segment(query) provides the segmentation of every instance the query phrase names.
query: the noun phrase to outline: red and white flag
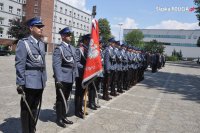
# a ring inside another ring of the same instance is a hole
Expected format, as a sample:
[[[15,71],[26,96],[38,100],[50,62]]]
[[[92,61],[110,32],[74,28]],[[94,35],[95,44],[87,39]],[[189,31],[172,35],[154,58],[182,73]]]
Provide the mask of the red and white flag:
[[[101,73],[103,69],[102,68],[101,56],[99,44],[99,31],[98,22],[94,19],[93,18],[92,23],[91,37],[89,45],[87,58],[86,60],[86,64],[84,72],[82,84],[83,88],[85,88],[86,83],[91,80],[95,77],[100,73]]]

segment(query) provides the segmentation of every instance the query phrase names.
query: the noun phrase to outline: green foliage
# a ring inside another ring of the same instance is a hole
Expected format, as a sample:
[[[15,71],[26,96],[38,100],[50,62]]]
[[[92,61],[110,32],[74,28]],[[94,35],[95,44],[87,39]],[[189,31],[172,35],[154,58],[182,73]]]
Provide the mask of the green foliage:
[[[178,57],[176,56],[167,56],[166,59],[168,61],[178,61]]]
[[[200,47],[200,36],[197,41],[197,46]]]
[[[110,37],[112,37],[111,32],[110,24],[109,24],[108,20],[104,18],[100,18],[98,21],[99,27],[100,36],[101,36],[103,41],[106,42],[107,42]]]
[[[127,44],[138,47],[142,47],[143,43],[142,41],[144,37],[143,33],[139,30],[137,29],[135,29],[133,30],[124,36],[124,40]]]
[[[153,40],[149,42],[146,42],[144,46],[144,50],[147,51],[155,52],[164,53],[164,51],[165,47],[164,47],[163,43],[157,41],[157,40]]]
[[[182,51],[181,50],[178,52],[174,49],[172,53],[173,58],[174,57],[177,57],[178,60],[182,60],[183,56],[182,58]]]
[[[200,25],[200,0],[194,0],[194,4],[196,5],[196,9],[195,7],[196,11],[195,12],[198,20],[199,22],[199,27]]]
[[[9,28],[8,33],[9,34],[11,35],[18,40],[22,39],[22,38],[26,37],[30,34],[30,30],[29,29],[24,22],[23,22],[18,19],[19,20],[13,19],[11,24],[13,25]]]

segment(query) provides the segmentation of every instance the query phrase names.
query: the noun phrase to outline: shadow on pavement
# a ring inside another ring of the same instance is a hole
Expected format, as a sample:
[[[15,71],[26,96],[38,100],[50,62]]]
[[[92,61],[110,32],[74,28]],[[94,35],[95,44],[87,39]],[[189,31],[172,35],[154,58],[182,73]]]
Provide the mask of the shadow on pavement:
[[[169,73],[167,72],[158,71],[157,73],[153,74],[149,71],[145,74],[146,81],[141,83],[146,86],[150,89],[156,89],[161,90],[164,92],[162,93],[175,94],[180,94],[183,96],[182,100],[189,100],[194,101],[198,103],[200,103],[200,73],[196,73],[199,75],[186,75],[178,73],[171,73],[171,77],[169,80],[167,85],[166,86],[159,84],[161,83],[165,83],[166,80],[169,75]],[[192,68],[189,66],[194,64],[185,64],[178,63],[179,67],[187,67]],[[197,71],[200,71],[200,65],[197,64],[194,68],[198,68]],[[167,65],[176,65],[177,67],[177,64],[173,64],[171,63]],[[164,86],[166,88],[161,88]]]
[[[4,119],[4,124],[3,122],[0,126],[0,131],[3,133],[20,133],[21,131],[21,123],[20,118],[16,118],[12,117],[10,118],[8,118]]]
[[[54,110],[50,109],[42,109],[40,112],[40,114],[39,119],[44,122],[49,122],[50,121],[51,122],[55,122],[56,118],[56,114]]]

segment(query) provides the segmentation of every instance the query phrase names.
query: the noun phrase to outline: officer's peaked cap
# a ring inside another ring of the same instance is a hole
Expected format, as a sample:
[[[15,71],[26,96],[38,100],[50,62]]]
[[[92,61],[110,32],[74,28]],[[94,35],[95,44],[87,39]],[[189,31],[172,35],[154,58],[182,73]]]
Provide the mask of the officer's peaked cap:
[[[61,30],[59,32],[60,35],[71,34],[72,32],[69,27],[66,27]]]
[[[31,26],[42,26],[43,28],[44,24],[43,25],[42,21],[39,17],[36,17],[32,18],[27,21],[27,25],[30,27]]]
[[[111,38],[107,41],[110,42],[115,42],[117,41],[113,38]]]
[[[122,43],[121,45],[122,47],[126,47],[128,46],[124,43]]]
[[[87,40],[91,38],[91,35],[89,34],[85,34],[87,35],[83,35],[82,38],[83,40]]]

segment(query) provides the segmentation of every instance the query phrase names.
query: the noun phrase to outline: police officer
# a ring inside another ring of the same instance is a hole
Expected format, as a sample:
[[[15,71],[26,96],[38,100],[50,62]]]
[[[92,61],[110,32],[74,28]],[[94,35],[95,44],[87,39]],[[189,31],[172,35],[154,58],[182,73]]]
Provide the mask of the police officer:
[[[56,103],[57,125],[62,127],[66,127],[65,123],[66,124],[73,124],[73,122],[67,119],[66,114],[66,101],[68,100],[70,93],[72,89],[72,86],[75,80],[75,79],[78,75],[77,67],[76,50],[70,43],[72,38],[72,31],[67,27],[59,31],[60,36],[61,34],[62,41],[55,49],[53,55],[53,69],[56,85]]]
[[[79,75],[76,79],[76,83],[75,98],[75,115],[80,118],[81,118],[85,117],[83,116],[83,112],[82,107],[83,101],[85,90],[82,86],[82,83],[84,71],[85,68],[87,55],[88,51],[88,47],[90,38],[90,34],[86,34],[81,37],[81,41],[79,45],[79,47],[76,51],[77,56],[78,58],[77,63]],[[86,114],[87,116],[87,113]]]
[[[21,100],[21,105],[20,103],[21,109],[21,117],[22,133],[33,133],[35,132],[35,128],[37,121],[41,104],[43,89],[45,88],[45,84],[47,79],[46,71],[45,66],[46,68],[45,59],[45,46],[41,39],[42,39],[42,32],[44,25],[40,19],[35,17],[27,21],[27,24],[29,28],[30,32],[30,36],[27,37],[20,40],[19,41],[17,45],[16,51],[15,62],[16,72],[16,76],[17,92],[23,96]],[[37,110],[37,109],[39,105],[39,110]]]
[[[109,98],[108,89],[109,91],[110,82],[114,82],[114,71],[115,71],[113,66],[115,62],[116,65],[116,55],[114,53],[114,48],[115,42],[116,42],[114,38],[110,38],[110,39],[108,40],[109,44],[110,45],[105,48],[104,57],[104,78],[103,99],[107,101],[108,101],[112,98],[110,96]],[[112,88],[113,91],[112,91],[114,94],[114,89],[116,88]],[[112,87],[114,87],[114,83],[112,83]]]

